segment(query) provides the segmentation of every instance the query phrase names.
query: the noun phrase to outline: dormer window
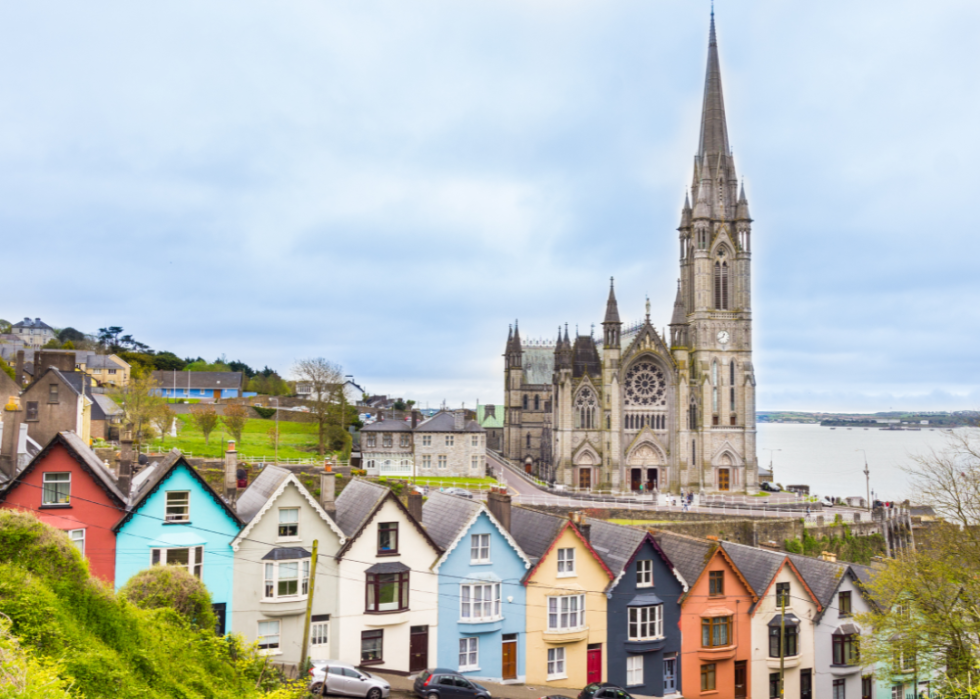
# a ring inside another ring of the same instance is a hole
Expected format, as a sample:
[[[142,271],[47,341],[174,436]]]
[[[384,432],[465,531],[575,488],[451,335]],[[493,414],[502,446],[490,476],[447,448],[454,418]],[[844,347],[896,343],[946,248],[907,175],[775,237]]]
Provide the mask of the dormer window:
[[[299,512],[299,508],[279,508],[279,517],[278,536],[281,538],[291,537],[298,537]]]

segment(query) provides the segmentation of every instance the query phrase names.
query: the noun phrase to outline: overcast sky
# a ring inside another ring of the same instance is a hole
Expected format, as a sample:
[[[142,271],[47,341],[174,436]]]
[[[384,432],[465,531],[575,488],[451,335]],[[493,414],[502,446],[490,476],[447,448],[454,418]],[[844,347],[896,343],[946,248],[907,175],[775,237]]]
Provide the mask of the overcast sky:
[[[657,326],[668,323],[677,278],[677,225],[696,147],[707,46],[709,3],[695,0],[521,0],[111,3],[3,2],[0,26],[0,224],[2,232],[0,318],[31,317],[88,331],[115,324],[155,348],[211,359],[219,355],[286,372],[297,358],[320,355],[338,362],[370,392],[403,394],[423,404],[500,402],[507,325],[519,317],[523,337],[553,337],[564,321],[584,332],[602,320],[609,276],[615,276],[623,319],[640,320],[649,293]],[[718,1],[716,12],[730,138],[754,216],[755,363],[761,409],[864,410],[980,407],[978,229],[972,215],[980,185],[980,73],[975,49],[980,6],[975,0]]]

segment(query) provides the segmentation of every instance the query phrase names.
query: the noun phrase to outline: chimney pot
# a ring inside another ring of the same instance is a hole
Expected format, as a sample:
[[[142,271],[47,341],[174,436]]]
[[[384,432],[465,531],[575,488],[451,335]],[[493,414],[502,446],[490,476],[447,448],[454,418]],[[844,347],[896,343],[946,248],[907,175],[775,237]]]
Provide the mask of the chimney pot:
[[[411,490],[408,495],[408,509],[409,513],[417,522],[422,523],[422,494],[414,490]]]
[[[505,492],[503,488],[494,488],[488,493],[487,504],[488,508],[496,520],[509,532],[511,529],[511,496]]]
[[[225,454],[224,465],[224,479],[225,497],[231,502],[237,501],[237,453],[234,440],[228,440],[228,449]]]

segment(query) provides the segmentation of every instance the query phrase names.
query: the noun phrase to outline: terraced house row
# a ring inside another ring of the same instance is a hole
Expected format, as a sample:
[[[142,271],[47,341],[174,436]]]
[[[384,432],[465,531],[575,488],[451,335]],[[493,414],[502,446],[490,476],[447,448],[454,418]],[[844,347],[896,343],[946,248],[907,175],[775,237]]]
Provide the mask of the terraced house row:
[[[912,676],[886,677],[860,662],[859,642],[867,632],[854,618],[874,606],[863,585],[873,573],[868,567],[618,525],[574,514],[568,518],[517,506],[505,492],[491,492],[485,503],[433,491],[425,501],[415,492],[405,505],[390,489],[369,480],[352,479],[335,499],[334,473],[323,473],[318,499],[288,470],[268,465],[247,488],[230,498],[216,492],[176,450],[131,476],[125,459],[114,474],[75,433],[59,432],[27,465],[4,474],[1,506],[29,511],[69,536],[89,562],[92,574],[119,588],[135,573],[154,565],[180,565],[202,580],[211,592],[220,632],[240,633],[283,666],[295,671],[308,630],[310,657],[330,658],[387,671],[411,673],[432,666],[453,668],[475,679],[528,683],[559,695],[604,680],[643,696],[777,697],[781,669],[787,698],[878,699],[913,696]],[[228,451],[226,475],[234,475],[235,451]],[[313,594],[311,626],[305,629],[305,611]]]

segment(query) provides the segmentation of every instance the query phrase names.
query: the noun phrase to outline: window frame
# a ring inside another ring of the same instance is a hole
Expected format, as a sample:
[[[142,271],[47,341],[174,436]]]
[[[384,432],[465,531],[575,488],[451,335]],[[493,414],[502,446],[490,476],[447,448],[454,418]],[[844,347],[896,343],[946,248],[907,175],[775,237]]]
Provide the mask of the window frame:
[[[410,440],[410,435],[407,433],[401,433],[399,439],[399,447],[402,448],[411,447]]]
[[[636,587],[641,588],[654,587],[653,572],[653,559],[641,559],[636,561]]]
[[[480,670],[479,663],[479,637],[461,637],[459,640],[459,648],[458,659],[459,661],[458,672],[470,672]],[[464,657],[467,662],[463,663]]]
[[[39,421],[39,401],[27,401],[26,406],[25,421],[32,422]]]
[[[838,591],[838,617],[850,617],[853,613],[852,603],[853,603],[851,591]]]
[[[626,686],[631,687],[642,686],[644,683],[644,655],[640,654],[632,654],[626,656]]]
[[[57,383],[49,384],[48,404],[60,404],[59,387]]]
[[[72,472],[52,471],[42,473],[42,494],[41,507],[71,507],[71,492]],[[49,482],[49,476],[67,476],[67,479],[56,479],[52,478]],[[65,485],[67,492],[61,493]],[[54,499],[50,499],[53,493]]]
[[[432,436],[430,435],[423,435],[422,438],[422,445],[425,446],[431,446],[432,444]]]
[[[431,469],[431,455],[427,454],[422,455],[422,462],[421,467],[427,469]]]
[[[832,682],[832,699],[846,699],[846,680],[843,678],[834,678]]]
[[[376,448],[377,444],[376,434],[367,434],[366,437],[366,446],[370,448]]]
[[[68,530],[67,533],[71,541],[78,549],[82,557],[85,558],[86,531],[84,527],[78,529]],[[79,534],[81,536],[75,536]]]
[[[278,525],[277,530],[279,539],[299,539],[299,534],[298,530],[299,526],[299,521],[300,507],[282,507],[278,509]],[[295,521],[283,521],[283,513],[288,512],[295,512]],[[290,526],[293,529],[290,531]]]
[[[329,646],[329,628],[330,624],[329,619],[317,621],[311,619],[310,638],[310,647]]]
[[[382,664],[384,661],[384,629],[372,629],[370,630],[365,630],[361,632],[361,649],[360,656],[362,665],[377,664]],[[366,652],[365,647],[365,641],[373,641],[377,639],[377,650],[372,649],[367,652],[376,653],[376,657],[365,657]]]
[[[312,558],[304,558],[281,561],[266,561],[263,570],[263,595],[262,600],[266,602],[285,601],[294,601],[305,599],[308,595],[311,564]],[[284,565],[289,566],[296,565],[296,578],[283,578],[281,571]],[[292,582],[294,579],[296,584],[296,593],[285,593],[281,592],[282,584]]]
[[[445,446],[449,447],[454,446],[454,435],[446,435],[445,440]]]
[[[714,597],[719,597],[724,596],[724,571],[709,571],[709,596]]]
[[[447,455],[438,455],[437,460],[437,468],[443,470],[448,468],[448,459]]]
[[[165,524],[185,524],[190,523],[190,504],[191,494],[189,490],[176,490],[172,491],[165,491]],[[174,515],[169,511],[173,508],[183,508],[183,515]],[[175,496],[184,496],[183,501],[179,501]],[[176,500],[176,504],[172,504],[172,499]]]
[[[783,607],[783,602],[785,599],[785,605],[787,608],[791,607],[791,587],[789,582],[777,582],[775,585],[775,597],[777,610]]]
[[[409,609],[409,595],[410,571],[403,571],[396,573],[366,573],[365,592],[365,614],[382,614],[403,612]],[[381,592],[384,585],[395,584],[395,595],[397,599],[397,607],[388,609],[381,609],[381,604],[392,604],[381,602]]]
[[[565,633],[583,630],[586,626],[585,610],[586,598],[584,593],[579,594],[546,596],[546,603],[547,625],[546,630],[549,633]],[[576,625],[570,624],[574,617]],[[574,599],[576,604],[571,604]],[[571,608],[575,606],[575,611]]]
[[[151,565],[178,565],[185,568],[193,575],[199,579],[203,580],[204,545],[191,547],[159,547],[150,549]],[[169,551],[188,551],[187,564],[180,562],[172,563],[168,560],[170,555]]]
[[[793,625],[786,625],[784,634],[778,626],[770,627],[768,632],[769,642],[769,658],[780,658],[780,642],[782,645],[783,653],[783,657],[794,657],[800,654],[799,634],[799,630],[797,626]]]
[[[502,619],[501,588],[501,582],[472,582],[461,584],[459,593],[460,601],[460,623],[484,623]],[[489,608],[490,614],[485,614]],[[478,608],[480,613],[475,613]]]
[[[627,621],[629,641],[648,641],[664,638],[663,617],[663,604],[639,607],[629,607]]]
[[[567,678],[565,646],[547,648],[546,664],[547,680],[549,681]]]
[[[257,622],[256,642],[258,646],[258,652],[262,655],[278,655],[282,654],[281,645],[282,626],[281,619],[259,619]],[[262,633],[263,624],[272,625],[276,628],[276,633]],[[263,639],[273,637],[276,639],[275,644],[269,643],[263,645]]]
[[[393,444],[393,435],[390,433],[382,433],[382,448],[392,448]]]
[[[701,691],[712,691],[716,690],[717,682],[717,669],[715,663],[705,663],[700,666],[701,687]]]
[[[491,563],[490,553],[491,547],[491,535],[488,533],[475,533],[471,535],[471,556],[470,561],[471,565],[485,565]]]
[[[382,556],[399,555],[399,522],[382,522],[378,524],[377,537],[377,555]],[[387,533],[394,536],[394,547],[382,548],[382,536]]]
[[[733,616],[721,616],[717,617],[701,617],[702,645],[703,648],[721,648],[733,645],[734,641],[732,637],[733,620]],[[726,643],[715,643],[716,630],[721,628],[724,632]],[[709,643],[705,643],[706,632]]]
[[[566,577],[572,577],[576,576],[575,559],[575,547],[557,548],[557,577],[561,578]]]
[[[851,666],[859,664],[860,660],[859,638],[858,634],[832,634],[832,665],[839,667]]]

